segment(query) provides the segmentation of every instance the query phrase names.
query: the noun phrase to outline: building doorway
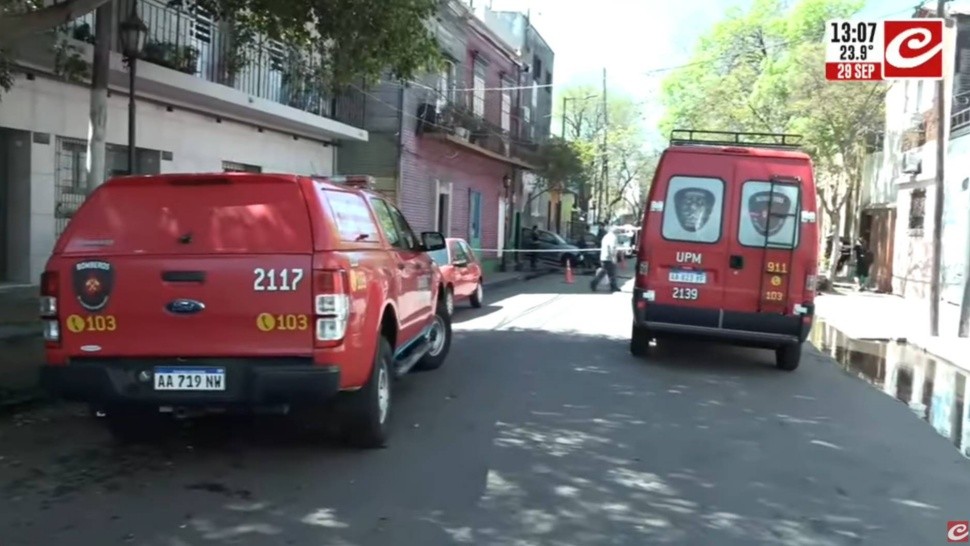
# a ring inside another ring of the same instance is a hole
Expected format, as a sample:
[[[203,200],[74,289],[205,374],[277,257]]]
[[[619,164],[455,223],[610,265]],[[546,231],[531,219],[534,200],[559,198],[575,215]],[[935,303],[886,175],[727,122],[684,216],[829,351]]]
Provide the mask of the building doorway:
[[[482,215],[482,195],[480,192],[469,190],[468,225],[468,242],[480,260],[481,259]]]
[[[451,236],[452,204],[452,183],[447,183],[437,180],[434,184],[434,205],[435,207],[433,228],[441,233],[446,237]]]
[[[31,156],[31,134],[26,131],[7,129],[0,129],[0,282],[9,283],[31,283],[30,266]]]

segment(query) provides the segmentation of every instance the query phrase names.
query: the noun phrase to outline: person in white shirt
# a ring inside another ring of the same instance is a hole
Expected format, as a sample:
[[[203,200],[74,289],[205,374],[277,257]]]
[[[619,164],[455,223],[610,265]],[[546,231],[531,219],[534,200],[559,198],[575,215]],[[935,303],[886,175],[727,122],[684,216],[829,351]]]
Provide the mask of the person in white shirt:
[[[616,259],[618,251],[618,243],[616,233],[617,229],[614,225],[606,228],[606,232],[601,242],[600,257],[601,267],[590,284],[591,291],[596,291],[604,276],[609,276],[610,290],[614,292],[621,290],[617,285],[616,274]]]

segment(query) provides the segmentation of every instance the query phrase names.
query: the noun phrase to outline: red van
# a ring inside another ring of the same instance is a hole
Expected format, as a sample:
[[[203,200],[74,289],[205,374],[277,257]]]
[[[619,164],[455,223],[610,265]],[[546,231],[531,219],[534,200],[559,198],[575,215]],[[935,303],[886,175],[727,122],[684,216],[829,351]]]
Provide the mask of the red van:
[[[238,410],[276,412],[335,405],[349,439],[364,447],[382,446],[388,436],[393,397],[392,379],[414,368],[433,369],[443,365],[451,342],[451,321],[444,304],[441,276],[427,253],[445,248],[442,233],[414,233],[396,206],[371,190],[370,177],[320,178],[280,174],[218,173],[121,177],[106,182],[88,197],[56,244],[41,281],[41,310],[46,342],[46,365],[42,368],[44,383],[55,395],[87,403],[105,415],[108,427],[120,440],[151,439],[161,412],[188,417],[197,413]]]
[[[636,357],[647,354],[650,340],[667,336],[691,336],[775,350],[777,368],[791,371],[799,366],[802,345],[813,323],[818,253],[816,194],[811,158],[792,143],[799,135],[789,135],[679,130],[672,133],[671,144],[662,154],[646,203],[638,252],[633,303],[634,319],[630,349]],[[781,144],[764,144],[756,141],[767,137]]]

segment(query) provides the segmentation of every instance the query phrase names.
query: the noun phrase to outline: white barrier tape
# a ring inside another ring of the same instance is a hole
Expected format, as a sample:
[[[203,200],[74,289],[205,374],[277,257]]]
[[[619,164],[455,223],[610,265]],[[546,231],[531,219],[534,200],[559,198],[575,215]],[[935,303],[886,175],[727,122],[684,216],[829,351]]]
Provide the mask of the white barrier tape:
[[[589,248],[585,249],[513,249],[509,248],[503,249],[490,249],[472,248],[473,251],[478,252],[492,252],[494,253],[501,252],[539,253],[594,253],[598,253],[602,251],[598,248],[592,249]]]

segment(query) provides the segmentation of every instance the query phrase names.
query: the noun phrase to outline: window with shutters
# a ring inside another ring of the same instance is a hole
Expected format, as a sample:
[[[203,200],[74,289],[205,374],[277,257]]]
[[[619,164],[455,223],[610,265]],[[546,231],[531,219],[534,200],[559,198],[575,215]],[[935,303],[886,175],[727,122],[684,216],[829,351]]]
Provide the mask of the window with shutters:
[[[438,76],[438,80],[436,86],[436,101],[439,111],[447,104],[454,102],[455,76],[456,71],[455,64],[450,61],[445,61],[443,67]]]
[[[513,86],[512,82],[503,79],[502,85],[503,89],[501,93],[501,126],[502,130],[507,132],[511,130],[512,91],[511,87]]]
[[[926,189],[913,189],[910,193],[910,205],[908,223],[908,227],[911,235],[921,235],[924,227],[924,223],[926,199]]]
[[[485,113],[485,98],[486,94],[485,89],[485,81],[484,68],[476,64],[473,83],[473,113],[477,116],[484,117]]]

